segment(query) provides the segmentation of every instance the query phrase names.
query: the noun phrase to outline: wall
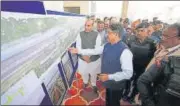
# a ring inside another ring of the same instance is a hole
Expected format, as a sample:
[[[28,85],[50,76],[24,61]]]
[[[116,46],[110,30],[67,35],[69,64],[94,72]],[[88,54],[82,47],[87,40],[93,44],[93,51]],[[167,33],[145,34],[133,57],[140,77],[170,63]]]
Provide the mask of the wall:
[[[135,20],[139,18],[144,19],[146,18],[150,20],[151,21],[154,16],[160,17],[158,18],[162,20],[165,22],[172,23],[177,21],[180,20],[180,14],[178,14],[178,9],[179,11],[178,7],[180,7],[180,2],[178,1],[129,1],[128,16],[130,18],[133,20]]]
[[[47,10],[61,11],[64,11],[63,5],[63,1],[43,1],[46,11]]]
[[[126,18],[127,16],[128,7],[129,1],[123,1],[122,8],[121,12],[122,10],[121,14],[122,12],[121,16],[122,18]]]
[[[89,5],[90,9],[89,9],[91,12],[91,14],[95,14],[96,12],[96,1],[90,1],[90,7]]]
[[[64,1],[64,7],[80,7],[80,14],[86,14],[84,15],[90,14],[90,13],[89,9],[90,5],[89,1]]]
[[[109,17],[113,16],[118,17],[118,20],[120,16],[121,18],[122,3],[122,1],[96,1],[96,16],[102,18],[103,20],[103,17],[107,17],[105,16]]]

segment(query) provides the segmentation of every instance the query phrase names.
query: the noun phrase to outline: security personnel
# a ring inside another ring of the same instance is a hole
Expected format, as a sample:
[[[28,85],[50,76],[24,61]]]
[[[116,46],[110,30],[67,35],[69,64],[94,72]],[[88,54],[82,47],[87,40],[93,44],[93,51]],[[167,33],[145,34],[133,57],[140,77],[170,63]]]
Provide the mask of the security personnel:
[[[153,58],[148,66],[146,71],[139,77],[137,85],[139,90],[142,103],[143,106],[179,106],[180,102],[180,73],[180,29],[180,24],[173,24],[163,31],[162,42],[161,40],[160,45],[158,49],[155,54],[155,57]],[[155,92],[153,89],[154,87],[156,90]],[[152,84],[153,82],[153,86],[152,88]],[[158,93],[157,91],[158,88]]]
[[[101,75],[100,73],[99,78],[103,83],[103,84],[106,89],[106,105],[109,106],[120,106],[120,100],[122,96],[123,90],[125,87],[126,80],[130,79],[133,73],[133,71],[132,60],[133,56],[131,52],[128,48],[127,45],[122,42],[120,32],[122,32],[123,28],[120,24],[111,24],[108,30],[108,39],[109,43],[107,43],[103,46],[98,48],[92,49],[81,49],[71,48],[69,49],[71,53],[76,53],[86,55],[91,55],[102,54],[101,69]]]
[[[140,23],[136,28],[137,32],[137,34],[136,36],[132,36],[127,40],[126,41],[128,42],[126,42],[132,52],[134,57],[133,59],[134,73],[132,78],[131,79],[131,86],[129,82],[128,89],[126,89],[126,93],[124,99],[130,102],[133,102],[134,100],[134,98],[137,93],[137,89],[136,85],[138,77],[144,72],[146,67],[152,58],[156,49],[155,44],[152,40],[148,38],[148,24],[144,23]]]

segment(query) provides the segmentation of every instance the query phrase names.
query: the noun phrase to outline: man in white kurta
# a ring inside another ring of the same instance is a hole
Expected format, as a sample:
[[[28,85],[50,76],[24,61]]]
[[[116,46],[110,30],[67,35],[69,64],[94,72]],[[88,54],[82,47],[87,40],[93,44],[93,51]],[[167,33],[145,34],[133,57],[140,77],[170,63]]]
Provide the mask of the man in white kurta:
[[[80,55],[78,59],[78,70],[81,75],[82,75],[83,81],[86,87],[88,86],[89,74],[91,77],[91,81],[90,81],[92,86],[93,86],[94,91],[97,92],[96,82],[97,78],[97,74],[100,73],[101,64],[101,60],[99,55]],[[78,37],[77,35],[76,47],[80,49],[91,49],[95,48],[99,46],[101,46],[101,37],[98,33],[98,32],[92,30],[93,28],[93,21],[91,20],[87,20],[85,23],[85,30],[79,33]]]

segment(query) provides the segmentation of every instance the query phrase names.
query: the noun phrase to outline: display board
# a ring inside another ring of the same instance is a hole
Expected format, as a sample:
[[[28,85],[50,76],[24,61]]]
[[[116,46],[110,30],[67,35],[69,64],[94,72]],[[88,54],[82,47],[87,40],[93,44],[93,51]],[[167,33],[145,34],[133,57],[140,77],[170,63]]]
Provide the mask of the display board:
[[[65,84],[67,83],[65,82],[64,81],[61,74],[60,73],[58,67],[58,65],[54,66],[56,67],[53,67],[51,71],[50,70],[48,74],[51,74],[52,77],[47,77],[46,75],[46,78],[51,78],[48,80],[44,80],[45,86],[49,96],[53,105],[60,105],[60,103],[61,103],[67,88],[66,88]]]
[[[25,13],[5,12],[1,11],[1,96],[3,95],[27,74],[33,69],[38,78],[42,79],[46,77],[45,73],[54,73],[47,70],[51,70],[51,68],[55,62],[60,62],[61,57],[64,52],[68,47],[75,39],[80,28],[83,26],[85,18],[83,17],[69,17],[53,15],[41,15],[35,14]],[[52,79],[58,82],[51,85],[61,86],[57,84],[62,81],[61,80],[60,76],[46,76],[50,79],[56,77]],[[57,98],[52,100],[55,105],[61,97],[61,95]],[[52,87],[50,92],[57,88],[56,87]],[[54,70],[58,71],[57,64]],[[58,75],[57,71],[56,73],[52,75]]]
[[[66,79],[67,77],[68,86],[72,85],[71,84],[71,82],[74,72],[73,65],[71,61],[70,56],[67,50],[62,56],[61,59],[61,67],[64,72]]]
[[[1,105],[23,105],[21,104],[28,105],[39,105],[44,97],[45,95],[45,94],[41,85],[41,82],[37,77],[34,71],[31,71],[26,75],[19,81],[13,86],[12,87],[8,89],[8,91],[4,93],[1,97]]]
[[[73,68],[76,69],[78,64],[78,55],[77,54],[73,54],[69,52],[70,56],[71,61],[72,59]],[[72,44],[71,47],[76,47],[76,42]]]

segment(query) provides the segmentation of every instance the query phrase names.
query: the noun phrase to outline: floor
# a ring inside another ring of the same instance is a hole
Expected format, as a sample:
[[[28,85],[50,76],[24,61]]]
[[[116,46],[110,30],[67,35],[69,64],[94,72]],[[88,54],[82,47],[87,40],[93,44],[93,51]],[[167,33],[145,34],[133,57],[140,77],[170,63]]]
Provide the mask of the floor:
[[[101,106],[105,105],[105,95],[106,93],[105,88],[104,88],[99,80],[98,79],[96,84],[98,88],[98,93],[95,93],[92,88],[91,86],[86,87],[88,88],[83,88],[83,81],[81,75],[78,73],[76,73],[76,78],[74,78],[71,88],[68,90],[63,101],[62,105],[67,105],[65,106],[70,105],[101,105]],[[127,102],[125,102],[121,100],[121,102],[120,100],[122,106],[133,106]]]

